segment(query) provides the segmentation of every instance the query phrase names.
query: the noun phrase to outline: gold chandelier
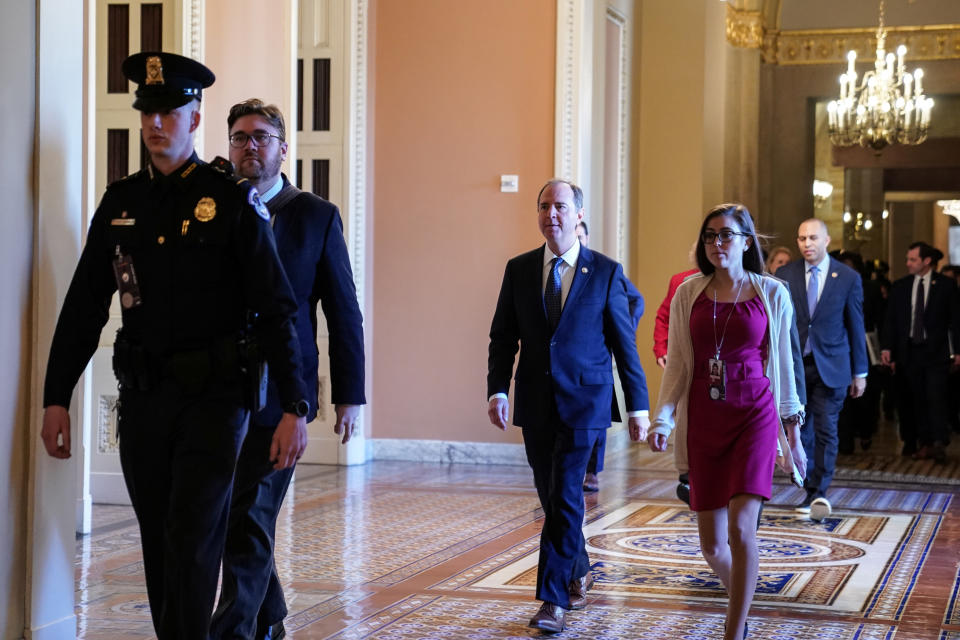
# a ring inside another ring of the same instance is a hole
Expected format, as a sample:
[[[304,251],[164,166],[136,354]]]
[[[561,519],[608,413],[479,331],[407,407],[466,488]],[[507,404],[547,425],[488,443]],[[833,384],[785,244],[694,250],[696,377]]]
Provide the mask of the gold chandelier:
[[[910,145],[921,144],[927,137],[933,100],[923,94],[923,70],[918,68],[911,74],[904,69],[904,59],[907,49],[902,43],[895,54],[885,52],[886,32],[884,21],[884,0],[880,0],[875,69],[865,72],[858,89],[855,66],[856,52],[852,50],[847,53],[848,65],[847,72],[839,77],[840,97],[828,104],[828,130],[832,144],[839,146],[859,145],[872,148],[878,152],[888,145],[896,143]]]

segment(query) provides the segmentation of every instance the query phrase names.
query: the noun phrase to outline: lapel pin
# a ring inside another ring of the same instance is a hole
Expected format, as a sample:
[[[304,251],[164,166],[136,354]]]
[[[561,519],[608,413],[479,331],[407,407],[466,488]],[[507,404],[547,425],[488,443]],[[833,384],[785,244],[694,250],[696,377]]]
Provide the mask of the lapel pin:
[[[836,272],[832,272],[831,275],[831,277],[835,278],[838,277],[838,273]]]
[[[582,267],[581,270],[582,273],[584,274],[588,273],[588,271],[587,267]]]

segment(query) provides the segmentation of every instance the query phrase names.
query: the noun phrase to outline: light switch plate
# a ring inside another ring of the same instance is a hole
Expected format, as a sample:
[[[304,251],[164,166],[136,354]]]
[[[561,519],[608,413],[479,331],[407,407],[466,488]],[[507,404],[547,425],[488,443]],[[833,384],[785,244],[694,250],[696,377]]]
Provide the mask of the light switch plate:
[[[500,192],[518,192],[518,175],[507,175],[505,174],[500,176]]]

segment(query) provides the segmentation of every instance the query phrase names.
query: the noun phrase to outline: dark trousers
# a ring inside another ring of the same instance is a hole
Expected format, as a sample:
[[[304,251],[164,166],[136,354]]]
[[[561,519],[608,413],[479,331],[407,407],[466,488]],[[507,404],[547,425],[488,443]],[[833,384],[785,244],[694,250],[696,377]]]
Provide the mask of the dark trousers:
[[[599,436],[592,450],[586,469],[586,473],[596,474],[603,470],[605,453],[606,435],[606,430],[603,430]]]
[[[807,491],[817,497],[825,496],[833,477],[838,449],[837,422],[848,387],[835,388],[826,386],[820,377],[812,357],[804,357],[805,379],[807,394],[806,417],[801,429],[801,438],[807,459],[807,474],[804,484]]]
[[[246,428],[247,411],[242,408],[239,386],[206,389],[201,395],[185,396],[171,381],[163,381],[155,390],[144,392],[125,389],[121,391],[118,426],[120,459],[125,480],[140,528],[145,579],[154,627],[160,640],[207,640],[225,535],[235,465]]]
[[[569,583],[587,574],[590,566],[582,530],[584,514],[584,501],[582,485],[588,459],[599,436],[606,429],[570,429],[557,420],[555,428],[534,429],[524,428],[523,435],[527,459],[533,471],[535,484],[545,517],[541,533],[536,598],[569,609]]]
[[[909,394],[912,410],[907,416],[901,415],[901,436],[905,443],[918,442],[920,446],[925,446],[945,443],[947,438],[947,407],[949,363],[945,356],[939,357],[928,352],[927,347],[909,347],[906,360],[902,365],[904,375],[901,381],[906,383],[906,390]]]
[[[854,449],[855,439],[868,440],[872,438],[876,430],[880,409],[880,398],[881,388],[879,382],[879,376],[876,371],[880,367],[871,367],[867,380],[865,392],[860,398],[854,398],[846,394],[838,421],[839,450],[852,453]]]
[[[220,597],[211,627],[211,637],[215,640],[251,640],[258,628],[265,628],[281,621],[288,615],[282,588],[274,566],[274,549],[276,520],[295,468],[274,470],[268,454],[275,428],[251,426],[243,443],[237,465],[223,559],[223,577]]]

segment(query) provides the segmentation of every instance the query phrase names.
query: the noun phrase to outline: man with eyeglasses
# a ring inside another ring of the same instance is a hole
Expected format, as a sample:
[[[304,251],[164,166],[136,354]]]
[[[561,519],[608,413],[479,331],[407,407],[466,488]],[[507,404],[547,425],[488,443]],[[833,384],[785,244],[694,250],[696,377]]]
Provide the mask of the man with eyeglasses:
[[[317,303],[321,303],[328,329],[332,400],[336,414],[335,430],[345,444],[358,430],[361,405],[365,404],[363,326],[338,207],[328,201],[294,187],[280,170],[287,153],[284,118],[278,107],[251,98],[232,107],[227,118],[231,161],[239,175],[255,185],[268,209],[279,255],[293,289],[296,306],[296,327],[301,349],[303,377],[309,398],[305,412],[307,422],[316,418],[319,404],[319,356],[317,346]],[[211,638],[270,640],[285,637],[283,621],[288,612],[274,562],[274,540],[277,517],[293,473],[293,467],[283,468],[274,464],[276,445],[289,436],[283,423],[278,424],[282,409],[276,386],[269,384],[266,407],[251,417],[250,426],[238,460],[223,562],[222,592],[211,626]],[[306,440],[306,426],[298,427],[296,438]]]
[[[248,409],[242,344],[248,310],[259,314],[258,339],[284,407],[303,403],[299,342],[293,325],[296,306],[273,242],[267,213],[255,189],[200,161],[193,149],[194,134],[200,122],[201,90],[213,84],[214,74],[198,61],[161,51],[133,54],[122,63],[123,74],[137,85],[133,107],[140,111],[141,135],[150,159],[145,169],[109,185],[91,221],[88,236],[63,305],[50,350],[44,391],[43,442],[50,456],[67,459],[71,453],[69,406],[74,386],[97,347],[116,290],[123,320],[114,345],[113,365],[119,384],[117,436],[123,475],[139,525],[147,593],[154,627],[159,640],[207,640],[215,598],[235,465],[247,427]],[[277,465],[288,466],[301,453],[304,443],[286,439],[277,446]],[[304,429],[304,417],[286,409],[279,419],[287,432]]]
[[[811,218],[801,223],[798,230],[797,243],[803,258],[780,267],[775,275],[788,283],[794,306],[804,369],[806,393],[806,417],[801,429],[802,442],[806,453],[808,473],[804,481],[806,496],[796,508],[796,512],[808,514],[817,522],[831,513],[832,507],[826,495],[834,473],[839,442],[837,424],[846,393],[856,399],[865,392],[868,367],[863,309],[863,290],[860,276],[854,270],[829,256],[827,250],[830,240],[825,223],[821,219]]]

